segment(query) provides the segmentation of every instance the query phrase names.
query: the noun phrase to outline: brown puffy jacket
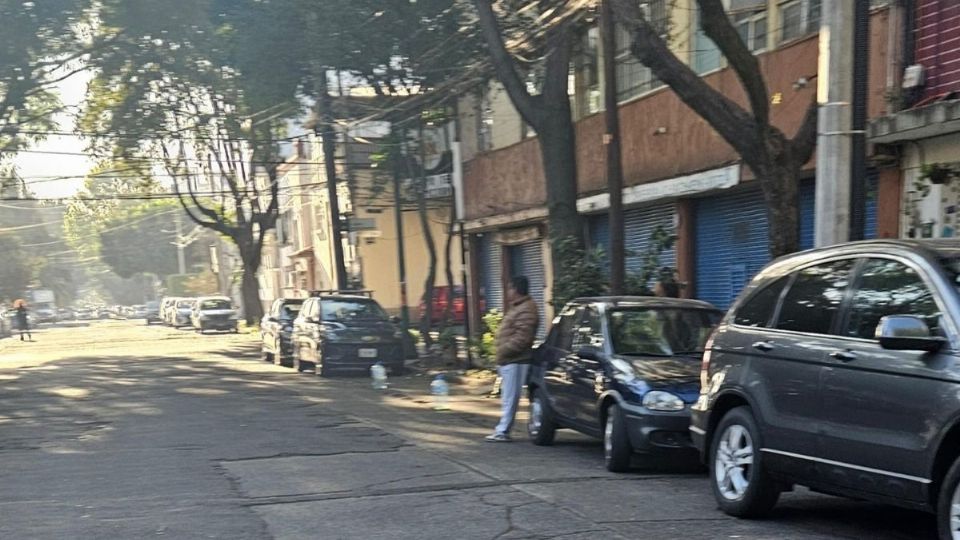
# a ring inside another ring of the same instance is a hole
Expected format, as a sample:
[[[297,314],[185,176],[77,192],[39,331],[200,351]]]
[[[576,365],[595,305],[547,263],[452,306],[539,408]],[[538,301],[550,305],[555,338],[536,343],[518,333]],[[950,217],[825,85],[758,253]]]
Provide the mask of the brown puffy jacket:
[[[502,365],[513,363],[530,363],[532,356],[532,349],[539,322],[539,315],[537,305],[530,296],[525,296],[514,303],[506,313],[500,325],[496,340],[497,364]]]

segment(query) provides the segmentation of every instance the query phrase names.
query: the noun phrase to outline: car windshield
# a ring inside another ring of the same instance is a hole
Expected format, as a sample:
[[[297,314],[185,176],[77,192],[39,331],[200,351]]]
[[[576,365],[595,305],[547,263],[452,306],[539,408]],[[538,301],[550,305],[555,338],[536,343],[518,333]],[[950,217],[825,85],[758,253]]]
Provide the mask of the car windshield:
[[[289,304],[285,304],[281,307],[279,315],[281,319],[287,320],[291,320],[296,319],[302,308],[302,304],[296,303],[291,303]]]
[[[177,302],[176,307],[179,309],[187,309],[192,308],[194,302],[192,300],[188,300],[186,301],[181,301]]]
[[[145,306],[147,309],[156,309],[159,307],[159,303],[154,301],[150,301],[152,302],[148,302]]]
[[[357,320],[372,321],[381,321],[387,319],[387,315],[377,303],[371,300],[335,299],[325,299],[321,301],[322,320],[329,322],[345,322]]]
[[[210,300],[205,300],[201,303],[200,308],[202,310],[227,310],[231,309],[231,301],[224,299],[212,299]]]
[[[701,352],[710,333],[721,317],[719,313],[704,310],[667,308],[639,309],[615,309],[608,313],[610,335],[614,354],[668,356]]]

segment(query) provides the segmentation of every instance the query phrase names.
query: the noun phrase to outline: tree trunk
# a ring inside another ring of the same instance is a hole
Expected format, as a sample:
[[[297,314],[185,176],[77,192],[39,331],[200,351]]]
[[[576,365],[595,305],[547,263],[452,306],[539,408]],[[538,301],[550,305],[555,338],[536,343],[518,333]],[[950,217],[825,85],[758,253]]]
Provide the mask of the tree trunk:
[[[248,265],[244,265],[242,277],[241,294],[242,296],[244,317],[248,325],[256,325],[263,316],[263,309],[259,295],[259,285],[255,270],[250,269]]]
[[[444,255],[445,263],[445,273],[447,289],[447,295],[444,314],[443,315],[440,331],[442,334],[450,322],[452,317],[455,281],[452,269],[452,245],[455,234],[456,218],[456,209],[455,204],[451,204],[450,215],[450,220],[448,226]]]
[[[428,348],[434,344],[431,336],[433,312],[433,297],[436,278],[437,252],[435,243],[430,226],[430,222],[426,204],[425,179],[421,179],[422,184],[418,189],[418,214],[424,239],[428,252],[428,274],[425,280],[424,294],[425,312],[420,321],[420,330],[423,341]]]
[[[799,195],[799,174],[802,164],[798,164],[788,157],[783,157],[766,166],[751,168],[757,176],[761,185],[767,207],[769,231],[769,242],[771,257],[776,258],[799,250],[799,211],[798,207]]]
[[[551,249],[555,280],[562,279],[562,271],[569,262],[562,259],[561,250],[556,249],[560,242],[568,241],[570,247],[582,248],[584,244],[582,234],[580,216],[577,210],[577,173],[575,135],[569,107],[564,107],[563,111],[557,110],[550,115],[544,130],[538,130],[546,182],[549,236],[553,249]]]

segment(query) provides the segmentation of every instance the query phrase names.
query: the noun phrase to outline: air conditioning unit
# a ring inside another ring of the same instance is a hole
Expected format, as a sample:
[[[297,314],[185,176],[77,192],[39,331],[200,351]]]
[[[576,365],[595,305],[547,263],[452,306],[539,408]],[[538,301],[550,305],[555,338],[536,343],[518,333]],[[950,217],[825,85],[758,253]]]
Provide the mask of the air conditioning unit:
[[[920,87],[925,84],[925,70],[922,64],[914,64],[905,68],[903,77],[902,86],[903,89],[911,89]]]

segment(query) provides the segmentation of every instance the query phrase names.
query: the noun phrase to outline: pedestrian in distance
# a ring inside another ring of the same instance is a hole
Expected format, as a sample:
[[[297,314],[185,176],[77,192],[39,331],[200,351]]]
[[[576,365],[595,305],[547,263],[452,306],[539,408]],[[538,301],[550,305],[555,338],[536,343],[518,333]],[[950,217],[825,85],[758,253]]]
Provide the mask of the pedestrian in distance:
[[[524,276],[517,276],[512,279],[507,291],[507,309],[500,325],[495,344],[498,369],[501,380],[501,418],[495,429],[494,433],[486,437],[487,442],[511,442],[510,432],[514,423],[517,410],[523,387],[526,383],[532,357],[532,348],[539,323],[539,314],[536,302],[529,296],[529,280]]]
[[[14,302],[15,318],[20,334],[20,340],[24,341],[25,335],[29,341],[33,341],[29,325],[28,310],[25,300],[19,299]]]

